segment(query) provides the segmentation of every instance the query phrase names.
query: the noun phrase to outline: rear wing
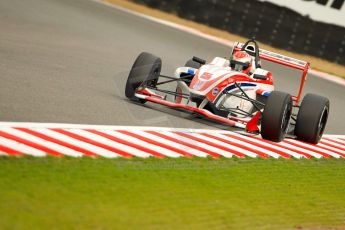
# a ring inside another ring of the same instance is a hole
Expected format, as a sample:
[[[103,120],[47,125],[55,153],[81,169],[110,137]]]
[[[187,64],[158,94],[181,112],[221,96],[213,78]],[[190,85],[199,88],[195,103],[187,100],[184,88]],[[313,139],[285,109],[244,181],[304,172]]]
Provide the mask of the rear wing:
[[[306,78],[310,64],[308,62],[301,60],[293,58],[280,54],[269,51],[263,49],[259,49],[259,55],[261,59],[265,60],[282,65],[292,68],[297,69],[302,71],[302,73],[299,90],[296,96],[292,96],[293,100],[298,104],[300,100],[302,92]],[[232,53],[237,50],[241,50],[244,45],[243,43],[236,42],[234,45]],[[251,47],[250,46],[249,52],[253,52],[253,48],[255,49],[255,47]],[[246,51],[248,46],[248,44],[245,49]]]

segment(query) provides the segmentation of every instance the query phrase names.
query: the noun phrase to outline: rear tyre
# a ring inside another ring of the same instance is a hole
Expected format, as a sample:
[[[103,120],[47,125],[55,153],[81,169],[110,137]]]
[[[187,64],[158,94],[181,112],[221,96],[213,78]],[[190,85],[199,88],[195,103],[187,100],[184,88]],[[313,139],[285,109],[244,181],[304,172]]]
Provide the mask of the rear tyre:
[[[291,96],[287,93],[278,91],[273,91],[268,97],[265,105],[262,117],[261,124],[261,136],[265,139],[270,140],[275,142],[279,142],[283,140],[287,132],[289,125],[291,115],[292,111],[292,100]]]
[[[312,94],[307,94],[303,99],[298,113],[296,123],[295,130],[295,134],[299,140],[314,144],[317,144],[320,140],[324,131],[327,121],[329,112],[329,108],[330,104],[328,99],[324,97],[318,95]]]
[[[137,58],[134,63],[131,69],[126,83],[125,92],[126,97],[133,101],[137,101],[145,104],[145,100],[135,97],[135,93],[139,86],[152,86],[154,87],[157,83],[161,70],[162,63],[160,58],[150,53],[142,52]]]

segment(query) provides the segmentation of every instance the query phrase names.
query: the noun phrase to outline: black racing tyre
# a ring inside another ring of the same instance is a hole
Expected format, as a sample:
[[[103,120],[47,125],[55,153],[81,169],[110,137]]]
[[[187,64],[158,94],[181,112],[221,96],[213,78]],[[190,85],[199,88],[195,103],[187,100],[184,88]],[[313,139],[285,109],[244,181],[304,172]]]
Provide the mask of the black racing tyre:
[[[144,85],[156,86],[161,70],[162,63],[160,58],[150,53],[142,52],[136,59],[131,69],[126,83],[125,92],[126,97],[133,101],[138,101],[144,104],[145,100],[139,99],[135,97],[135,92],[139,86]]]
[[[298,112],[295,128],[294,132],[298,139],[302,141],[314,144],[317,144],[321,138],[325,128],[327,122],[329,111],[330,103],[328,99],[324,97],[318,95],[312,94],[307,94],[303,99]]]
[[[270,140],[275,142],[279,142],[283,140],[287,132],[289,125],[291,115],[292,111],[292,99],[290,94],[283,92],[277,91],[273,91],[268,97],[266,102],[262,116],[261,125],[261,136],[265,139]]]
[[[185,64],[184,66],[186,67],[190,67],[193,68],[198,69],[202,66],[201,64],[197,62],[192,59],[189,59]]]

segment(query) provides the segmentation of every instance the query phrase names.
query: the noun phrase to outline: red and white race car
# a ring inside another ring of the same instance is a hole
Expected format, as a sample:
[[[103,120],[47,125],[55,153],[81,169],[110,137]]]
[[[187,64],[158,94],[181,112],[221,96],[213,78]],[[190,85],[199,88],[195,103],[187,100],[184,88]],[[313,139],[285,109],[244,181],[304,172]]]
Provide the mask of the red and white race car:
[[[309,63],[259,48],[256,40],[252,39],[243,44],[235,43],[229,59],[216,57],[209,63],[200,58],[194,57],[187,62],[184,67],[177,68],[173,76],[167,76],[161,75],[161,69],[162,63],[160,58],[148,53],[144,52],[138,56],[133,65],[128,77],[125,90],[126,97],[133,101],[144,103],[148,101],[175,108],[188,110],[202,115],[210,119],[233,126],[242,128],[251,133],[260,133],[264,139],[279,142],[283,140],[287,133],[302,141],[317,144],[321,138],[326,125],[329,112],[329,99],[313,94],[307,94],[300,103],[302,91],[309,67]],[[295,97],[285,92],[275,91],[272,73],[261,68],[261,59],[272,62],[302,71],[299,90]],[[160,86],[172,82],[177,82],[176,90],[172,91],[159,88]],[[167,95],[173,95],[175,100],[167,100]],[[163,78],[168,80],[158,81]]]

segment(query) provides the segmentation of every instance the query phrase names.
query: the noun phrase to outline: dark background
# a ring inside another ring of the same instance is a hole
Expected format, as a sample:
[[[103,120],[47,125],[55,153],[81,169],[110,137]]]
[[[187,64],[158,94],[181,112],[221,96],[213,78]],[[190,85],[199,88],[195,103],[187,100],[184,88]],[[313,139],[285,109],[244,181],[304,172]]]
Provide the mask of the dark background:
[[[345,65],[345,28],[327,23],[317,22],[290,9],[285,7],[281,7],[267,2],[261,2],[254,0],[191,0],[187,1],[179,0],[130,0],[134,2],[175,14],[182,18],[191,20],[249,38],[255,36],[258,41],[262,42],[275,47],[304,54],[320,57],[339,64]]]

